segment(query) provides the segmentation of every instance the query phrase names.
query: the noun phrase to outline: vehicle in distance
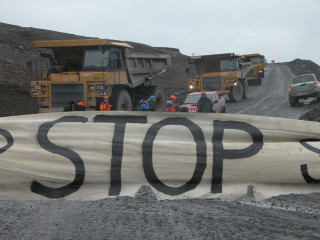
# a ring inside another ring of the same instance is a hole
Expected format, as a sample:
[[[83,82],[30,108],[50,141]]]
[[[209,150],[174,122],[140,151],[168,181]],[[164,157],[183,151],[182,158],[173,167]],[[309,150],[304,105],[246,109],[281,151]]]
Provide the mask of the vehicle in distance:
[[[266,60],[264,56],[258,53],[254,53],[256,54],[246,54],[242,56],[245,58],[245,62],[251,62],[252,66],[252,67],[248,74],[247,75],[248,84],[251,85],[261,85],[261,81],[263,77],[264,79],[264,73],[266,66]]]
[[[244,62],[244,58],[242,56],[232,53],[227,53],[223,54],[219,54],[196,56],[189,57],[190,70],[189,88],[195,91],[217,91],[220,95],[224,94],[228,94],[230,100],[237,102],[247,98],[248,92],[248,85],[247,76],[250,71],[252,67],[251,62]]]
[[[288,88],[289,102],[291,106],[295,106],[298,102],[299,104],[299,99],[306,99],[310,97],[316,97],[319,102],[320,98],[320,82],[319,82],[314,74],[305,74],[293,77],[292,81]]]
[[[193,92],[188,94],[185,99],[183,104],[179,107],[179,112],[198,112],[197,104],[199,100],[201,97],[201,92],[199,91],[197,92]],[[212,112],[221,113],[225,113],[226,109],[225,102],[226,102],[224,98],[220,97],[218,93],[215,91],[206,91],[206,95],[213,103],[213,107]]]

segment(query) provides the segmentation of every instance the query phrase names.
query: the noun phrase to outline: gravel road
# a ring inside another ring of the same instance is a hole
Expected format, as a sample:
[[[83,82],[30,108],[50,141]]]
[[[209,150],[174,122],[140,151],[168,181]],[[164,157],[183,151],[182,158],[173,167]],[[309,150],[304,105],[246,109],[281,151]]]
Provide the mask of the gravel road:
[[[76,201],[0,201],[0,239],[7,239],[291,239],[320,239],[320,194],[297,195],[293,194],[274,197],[257,203],[252,194],[253,189],[248,186],[248,195],[236,201],[229,201],[214,199],[156,200],[149,188],[143,187],[136,198],[121,197],[119,198],[80,202]],[[249,98],[240,103],[227,103],[227,112],[232,113],[250,114],[298,119],[297,118],[317,103],[309,104],[301,103],[299,107],[292,108],[289,104],[287,94],[287,87],[292,73],[285,66],[276,64],[268,66],[262,85],[249,87]]]
[[[288,67],[280,64],[269,64],[267,67],[264,78],[261,86],[249,86],[248,92],[249,92],[248,98],[240,102],[228,102],[227,107],[227,113],[233,113],[254,115],[298,119],[303,114],[319,103],[316,103],[314,98],[310,98],[307,100],[300,100],[300,104],[296,107],[290,107],[288,96],[288,89],[289,83],[293,75],[292,74]]]

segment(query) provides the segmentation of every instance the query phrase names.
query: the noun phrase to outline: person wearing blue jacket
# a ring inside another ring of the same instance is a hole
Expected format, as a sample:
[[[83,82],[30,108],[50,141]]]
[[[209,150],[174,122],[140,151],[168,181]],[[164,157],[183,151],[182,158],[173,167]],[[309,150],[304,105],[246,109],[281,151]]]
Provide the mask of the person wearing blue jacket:
[[[150,109],[149,105],[147,100],[140,100],[139,105],[140,105],[139,110],[140,111],[149,111]]]

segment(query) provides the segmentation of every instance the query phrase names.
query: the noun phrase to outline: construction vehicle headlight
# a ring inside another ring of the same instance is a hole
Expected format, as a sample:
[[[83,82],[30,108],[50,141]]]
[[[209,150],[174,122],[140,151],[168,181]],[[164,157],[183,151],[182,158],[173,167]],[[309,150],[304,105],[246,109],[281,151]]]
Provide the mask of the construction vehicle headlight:
[[[233,85],[236,86],[237,86],[237,82],[234,82]]]
[[[193,89],[193,85],[189,85],[189,88],[192,89]]]
[[[34,89],[39,90],[41,89],[41,86],[40,85],[36,85],[35,84]]]
[[[38,96],[38,92],[32,92],[32,96]]]
[[[226,79],[225,82],[228,83],[229,81],[229,79]]]

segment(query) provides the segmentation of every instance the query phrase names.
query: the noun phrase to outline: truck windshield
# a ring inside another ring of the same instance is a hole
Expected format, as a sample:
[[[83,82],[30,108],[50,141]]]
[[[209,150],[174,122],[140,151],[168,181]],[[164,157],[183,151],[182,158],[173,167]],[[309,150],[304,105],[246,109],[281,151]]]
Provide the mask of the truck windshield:
[[[110,49],[105,49],[107,50],[103,51],[99,49],[95,49],[93,50],[86,50],[85,53],[83,70],[87,71],[90,70],[96,70],[96,71],[104,69],[105,70],[108,65],[110,52]]]
[[[120,49],[116,48],[110,48],[105,50],[99,49],[93,49],[87,50],[85,51],[84,62],[83,71],[98,71],[117,70],[124,69],[124,64]]]
[[[237,63],[236,59],[221,59],[221,72],[232,71],[236,71],[237,69]]]
[[[251,56],[250,61],[252,64],[257,64],[264,63],[264,58],[260,57],[252,57]]]

